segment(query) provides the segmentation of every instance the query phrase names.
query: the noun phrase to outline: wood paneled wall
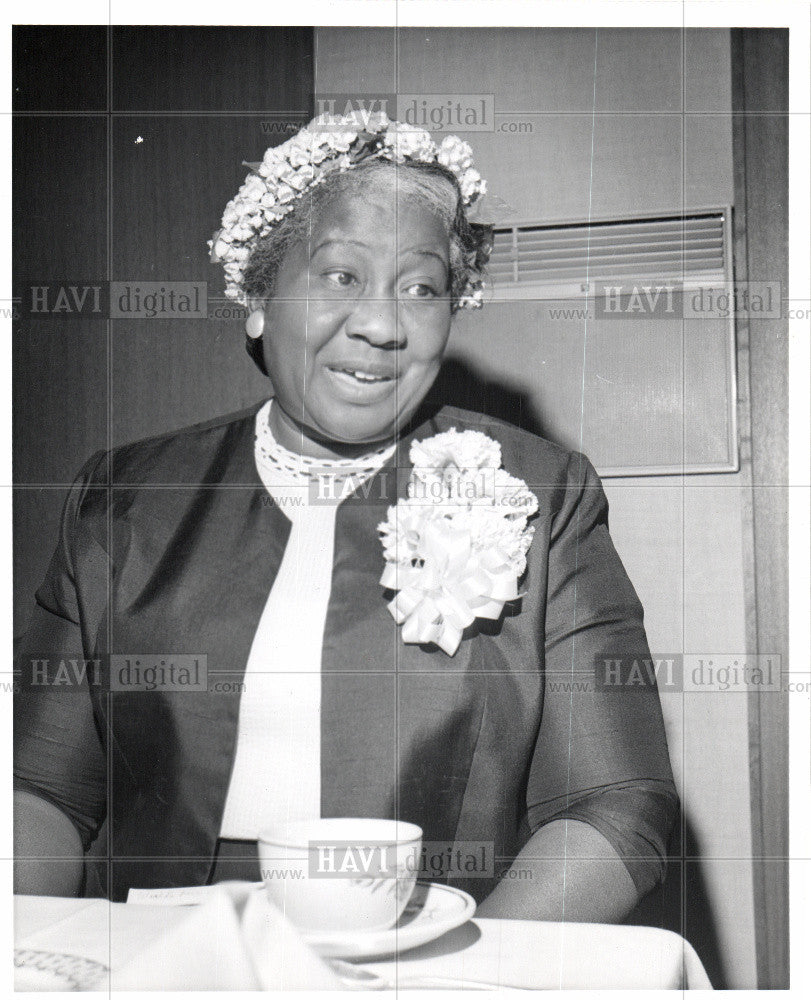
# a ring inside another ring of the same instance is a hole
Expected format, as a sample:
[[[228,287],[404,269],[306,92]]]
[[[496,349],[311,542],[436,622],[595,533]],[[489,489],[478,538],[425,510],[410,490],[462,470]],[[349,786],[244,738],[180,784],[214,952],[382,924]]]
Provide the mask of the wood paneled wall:
[[[780,657],[784,678],[788,669],[788,321],[784,314],[771,320],[753,315],[739,318],[739,333],[742,346],[742,421],[750,486],[745,527],[749,554],[747,588],[748,653]],[[788,80],[789,32],[784,29],[740,29],[732,31],[733,100],[737,221],[736,267],[738,280],[779,282],[783,297],[788,299]],[[749,731],[755,903],[759,918],[755,935],[759,989],[789,989],[788,693],[753,690],[749,694]]]
[[[22,298],[21,318],[14,327],[15,634],[23,628],[55,542],[58,519],[65,492],[81,464],[94,451],[236,410],[263,396],[266,383],[245,354],[242,318],[215,301],[223,292],[222,269],[209,263],[206,242],[247,172],[241,161],[259,159],[266,148],[286,138],[279,126],[300,124],[312,115],[313,34],[311,28],[229,27],[25,27],[14,28],[14,294]],[[112,320],[103,317],[30,314],[30,286],[48,283],[95,285],[110,278],[120,281],[208,281],[209,318]]]

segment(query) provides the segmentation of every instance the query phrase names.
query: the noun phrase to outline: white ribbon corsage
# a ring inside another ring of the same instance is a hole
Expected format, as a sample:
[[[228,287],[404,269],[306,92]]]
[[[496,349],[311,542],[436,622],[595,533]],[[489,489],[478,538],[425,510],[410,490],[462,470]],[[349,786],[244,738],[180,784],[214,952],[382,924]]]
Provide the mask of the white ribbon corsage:
[[[402,625],[402,638],[405,643],[435,643],[449,655],[456,653],[464,630],[478,618],[498,620],[506,603],[520,597],[517,584],[526,567],[526,556],[535,529],[526,523],[538,511],[537,499],[524,482],[501,469],[501,445],[479,431],[453,429],[412,445],[409,453],[413,467],[406,497],[388,510],[387,519],[379,525],[386,563],[380,582],[383,587],[398,592],[388,606],[396,622]]]

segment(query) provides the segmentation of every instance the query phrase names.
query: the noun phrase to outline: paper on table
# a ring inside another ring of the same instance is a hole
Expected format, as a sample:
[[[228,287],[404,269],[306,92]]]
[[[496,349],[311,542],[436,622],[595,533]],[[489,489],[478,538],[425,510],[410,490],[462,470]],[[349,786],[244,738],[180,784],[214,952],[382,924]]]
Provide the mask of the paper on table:
[[[218,885],[206,885],[204,886],[156,888],[149,889],[129,888],[126,904],[138,905],[183,906],[203,904],[218,889]],[[257,891],[264,889],[264,882],[249,883]]]
[[[249,883],[220,883],[200,905],[189,907],[183,918],[160,938],[121,967],[111,971],[111,989],[176,990],[335,989],[341,987],[339,981],[330,968],[307,946],[298,933],[280,912],[273,908],[265,895],[254,891]]]

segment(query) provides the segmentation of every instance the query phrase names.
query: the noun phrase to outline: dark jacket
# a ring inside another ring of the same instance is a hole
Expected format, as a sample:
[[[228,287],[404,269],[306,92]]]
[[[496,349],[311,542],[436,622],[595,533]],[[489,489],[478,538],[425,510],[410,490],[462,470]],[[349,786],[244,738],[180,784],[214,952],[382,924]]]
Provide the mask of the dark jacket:
[[[666,842],[677,804],[655,683],[622,687],[606,683],[605,662],[648,657],[642,610],[608,535],[606,498],[589,461],[497,420],[447,407],[403,438],[394,459],[366,487],[344,502],[337,513],[334,568],[322,657],[322,815],[395,816],[421,825],[427,842],[486,842],[506,864],[539,826],[561,816],[584,820],[604,834],[623,858],[641,895],[661,879]],[[77,824],[90,857],[112,860],[109,885],[90,884],[88,890],[124,899],[128,888],[205,884],[211,868],[235,750],[241,679],[255,631],[289,536],[289,521],[261,484],[253,460],[254,409],[96,456],[85,465],[66,502],[58,546],[42,586],[22,653],[15,733],[16,781],[60,806]],[[405,485],[409,443],[452,427],[478,429],[501,442],[504,469],[527,482],[540,501],[521,599],[497,622],[472,625],[455,655],[402,642],[379,581],[384,562],[376,527]],[[168,668],[154,691],[134,690],[120,683],[122,662]],[[171,662],[193,664],[198,659],[197,687],[166,684]],[[481,899],[494,887],[491,879],[454,880]]]

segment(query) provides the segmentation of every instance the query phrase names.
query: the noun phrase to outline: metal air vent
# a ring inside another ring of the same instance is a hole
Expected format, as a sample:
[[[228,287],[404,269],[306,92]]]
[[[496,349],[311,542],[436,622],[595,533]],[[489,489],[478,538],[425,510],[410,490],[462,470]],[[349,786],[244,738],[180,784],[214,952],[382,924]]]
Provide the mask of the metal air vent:
[[[647,217],[550,224],[523,223],[495,228],[493,249],[488,266],[489,282],[493,299],[552,298],[571,292],[588,293],[597,282],[633,282],[637,279],[653,279],[688,284],[730,279],[729,212],[725,208]]]

